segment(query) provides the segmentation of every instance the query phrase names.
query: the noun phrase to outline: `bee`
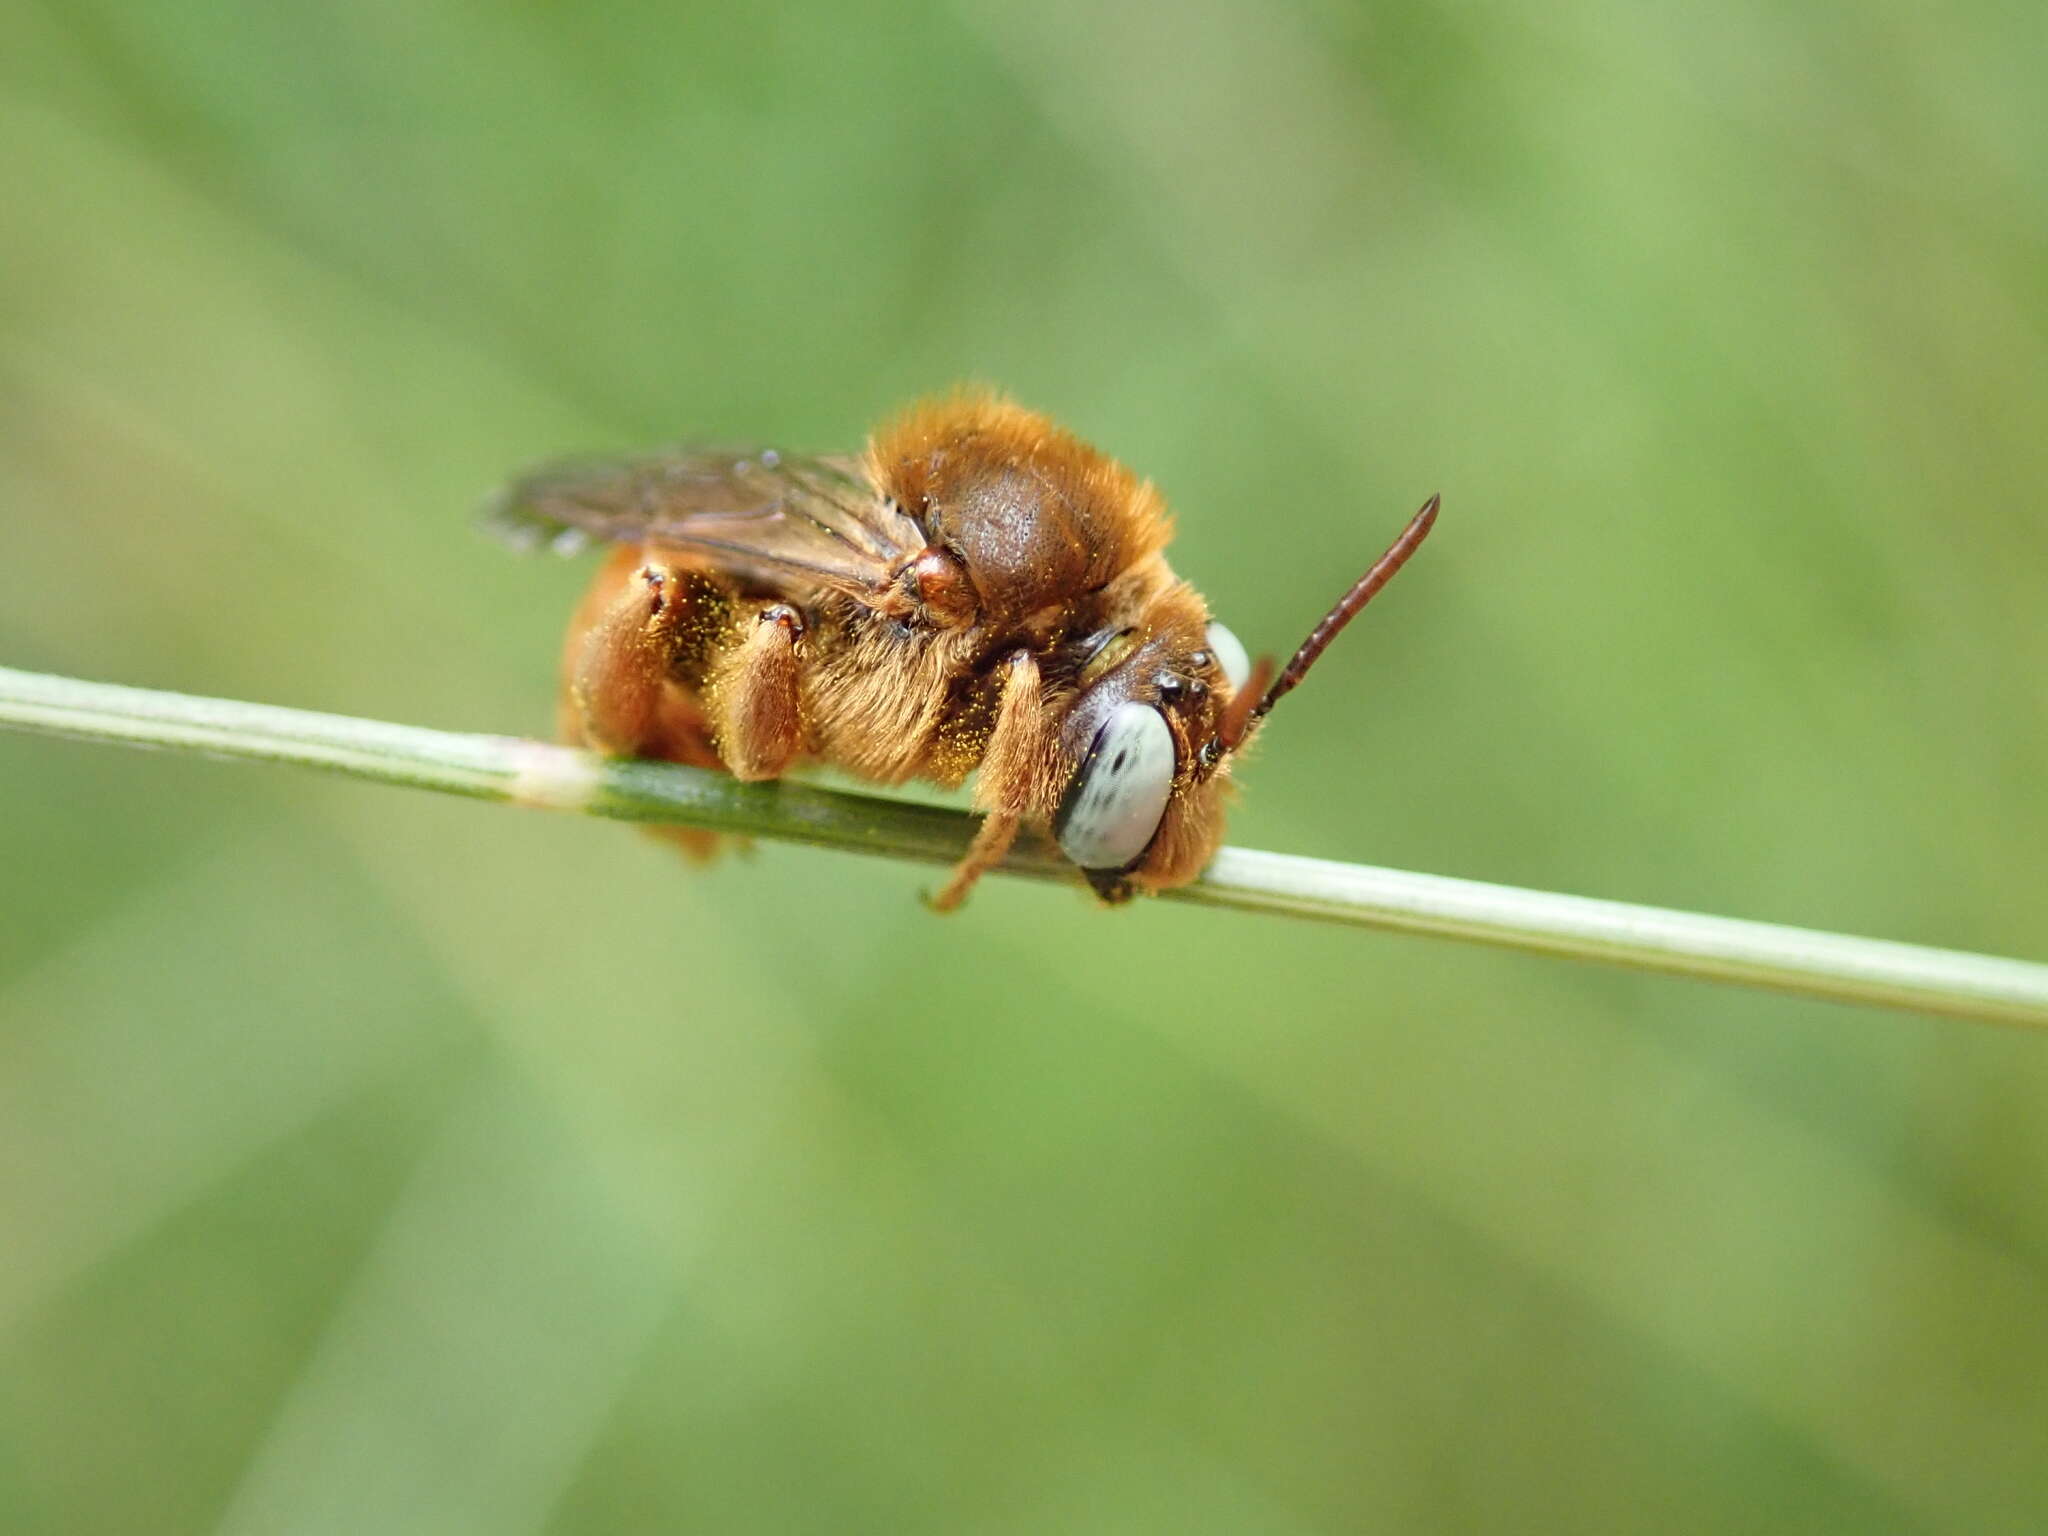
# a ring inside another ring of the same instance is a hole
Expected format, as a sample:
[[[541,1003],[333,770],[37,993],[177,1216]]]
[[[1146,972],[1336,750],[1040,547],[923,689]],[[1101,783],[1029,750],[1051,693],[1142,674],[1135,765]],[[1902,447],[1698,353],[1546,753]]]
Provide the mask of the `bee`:
[[[857,457],[693,451],[554,463],[517,480],[493,504],[487,520],[515,542],[572,551],[595,541],[613,545],[568,626],[561,671],[560,732],[567,740],[610,754],[658,758],[767,781],[803,764],[824,764],[885,786],[920,779],[951,788],[973,775],[979,830],[932,905],[953,909],[1027,827],[1044,828],[1106,903],[1193,881],[1221,844],[1232,764],[1269,712],[1426,537],[1438,509],[1433,496],[1379,561],[1342,597],[1277,676],[1210,615],[1203,597],[1168,567],[1169,515],[1155,487],[1042,415],[993,394],[964,393],[915,405],[877,430]],[[686,851],[708,856],[717,834],[676,828]]]

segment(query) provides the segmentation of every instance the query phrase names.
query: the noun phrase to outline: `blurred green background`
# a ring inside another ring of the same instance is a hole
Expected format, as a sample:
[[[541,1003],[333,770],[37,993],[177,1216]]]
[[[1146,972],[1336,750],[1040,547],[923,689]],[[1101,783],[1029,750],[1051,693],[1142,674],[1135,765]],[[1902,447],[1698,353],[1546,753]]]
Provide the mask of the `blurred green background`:
[[[1283,650],[1431,489],[1446,495],[1437,539],[1268,731],[1232,827],[1239,843],[2048,959],[2048,121],[2035,5],[1260,4],[667,8],[370,0],[346,6],[0,1],[0,662],[484,732],[546,731],[558,634],[584,567],[510,556],[470,527],[481,493],[537,457],[698,437],[840,449],[905,400],[967,377],[1001,383],[1157,479],[1179,514],[1175,561],[1251,645]],[[1075,892],[990,881],[956,920],[920,909],[924,870],[777,847],[697,873],[625,829],[262,769],[0,736],[0,1525],[10,1532],[2039,1530],[2048,1519],[2048,1041],[1392,937],[1156,905],[1104,914]]]

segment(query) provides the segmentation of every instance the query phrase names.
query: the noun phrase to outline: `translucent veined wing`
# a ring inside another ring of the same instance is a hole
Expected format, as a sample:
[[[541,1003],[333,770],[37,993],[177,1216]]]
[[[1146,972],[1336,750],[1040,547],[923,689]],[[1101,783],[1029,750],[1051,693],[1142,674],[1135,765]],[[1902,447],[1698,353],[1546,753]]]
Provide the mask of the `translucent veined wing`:
[[[925,533],[912,518],[878,497],[851,459],[787,456],[772,451],[709,451],[664,452],[634,458],[572,460],[544,466],[510,485],[486,508],[485,525],[517,547],[576,552],[594,541],[633,543],[702,556],[706,563],[786,593],[824,587],[870,603],[888,589],[896,571],[925,547]]]

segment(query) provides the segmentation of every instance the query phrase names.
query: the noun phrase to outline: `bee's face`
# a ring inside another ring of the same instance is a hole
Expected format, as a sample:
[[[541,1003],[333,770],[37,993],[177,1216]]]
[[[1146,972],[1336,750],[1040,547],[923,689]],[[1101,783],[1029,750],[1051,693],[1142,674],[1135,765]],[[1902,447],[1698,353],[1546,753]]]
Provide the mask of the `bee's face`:
[[[1061,760],[1073,764],[1052,823],[1057,843],[1102,895],[1116,900],[1134,883],[1149,886],[1192,877],[1221,841],[1224,756],[1215,745],[1224,708],[1250,671],[1243,645],[1221,624],[1183,621],[1121,631],[1103,645],[1082,672],[1080,691],[1062,723]]]

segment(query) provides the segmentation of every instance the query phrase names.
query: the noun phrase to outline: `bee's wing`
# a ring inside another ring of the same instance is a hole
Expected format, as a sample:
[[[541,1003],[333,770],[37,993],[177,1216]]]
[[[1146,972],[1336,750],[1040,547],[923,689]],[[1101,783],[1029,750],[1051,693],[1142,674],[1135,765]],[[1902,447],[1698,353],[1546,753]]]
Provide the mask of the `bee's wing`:
[[[517,546],[574,552],[594,540],[634,543],[702,556],[706,562],[784,592],[820,587],[870,601],[888,587],[894,573],[925,546],[924,533],[912,519],[877,495],[851,459],[785,456],[770,451],[683,451],[630,458],[567,461],[543,467],[510,485],[485,510],[486,527]]]

